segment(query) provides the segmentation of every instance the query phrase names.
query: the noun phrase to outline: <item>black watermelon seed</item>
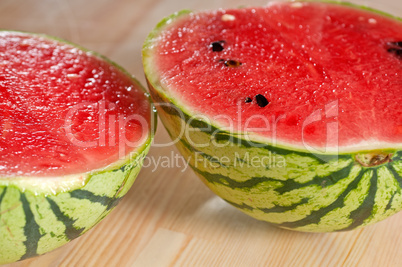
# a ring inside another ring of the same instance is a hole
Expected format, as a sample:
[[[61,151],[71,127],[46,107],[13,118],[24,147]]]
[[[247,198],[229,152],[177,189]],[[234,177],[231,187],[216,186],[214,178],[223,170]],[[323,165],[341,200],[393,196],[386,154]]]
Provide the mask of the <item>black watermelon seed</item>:
[[[233,68],[238,67],[241,65],[242,65],[242,63],[238,61],[234,60],[228,60],[220,59],[219,62],[224,62],[225,66]]]
[[[387,51],[391,53],[393,53],[400,57],[402,57],[402,47],[401,49],[393,48],[389,48]]]
[[[252,100],[250,97],[246,97],[245,102],[245,103],[249,103],[253,101]]]
[[[261,107],[264,107],[268,105],[269,103],[269,102],[263,95],[259,94],[258,93],[255,97],[258,105]]]
[[[218,41],[211,43],[212,51],[215,52],[220,52],[224,50],[224,48],[222,44],[226,41],[220,40],[222,41]]]
[[[399,42],[388,42],[387,45],[390,46],[402,48],[402,41],[397,41]]]
[[[389,42],[385,45],[387,45],[387,51],[396,55],[397,56],[402,58],[402,41],[397,41],[395,42]]]

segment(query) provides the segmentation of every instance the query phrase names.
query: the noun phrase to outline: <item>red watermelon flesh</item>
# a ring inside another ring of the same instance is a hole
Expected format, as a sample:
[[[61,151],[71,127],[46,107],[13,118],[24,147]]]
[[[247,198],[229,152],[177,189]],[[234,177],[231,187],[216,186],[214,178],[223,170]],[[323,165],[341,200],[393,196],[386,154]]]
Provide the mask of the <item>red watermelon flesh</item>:
[[[163,88],[170,88],[168,94],[181,101],[180,105],[195,114],[204,113],[218,126],[237,132],[252,132],[273,142],[288,144],[298,147],[311,146],[317,148],[339,149],[343,151],[370,148],[392,148],[402,144],[402,22],[374,12],[344,5],[308,2],[274,3],[265,7],[194,13],[177,20],[161,31],[153,61],[158,71]]]
[[[27,176],[56,176],[81,173],[105,167],[124,157],[141,145],[148,136],[150,116],[150,105],[144,91],[130,76],[112,64],[89,52],[83,51],[75,46],[37,35],[4,31],[0,33],[0,177]]]

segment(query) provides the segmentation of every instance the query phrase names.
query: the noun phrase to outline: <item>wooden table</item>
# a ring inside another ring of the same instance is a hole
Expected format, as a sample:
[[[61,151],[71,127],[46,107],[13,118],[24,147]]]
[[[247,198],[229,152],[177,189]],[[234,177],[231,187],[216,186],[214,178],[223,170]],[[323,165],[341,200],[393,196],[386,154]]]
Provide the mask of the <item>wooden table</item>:
[[[8,266],[216,266],[402,266],[402,212],[378,224],[354,231],[342,233],[314,234],[293,232],[279,229],[268,224],[250,218],[213,195],[189,169],[179,162],[178,167],[171,166],[155,169],[155,163],[143,169],[129,194],[109,216],[90,232],[61,248],[46,255],[14,264]],[[93,0],[89,1],[69,0],[0,0],[0,28],[46,33],[66,39],[103,54],[120,64],[144,82],[141,60],[141,45],[147,34],[162,17],[184,8],[194,10],[245,5],[262,5],[267,1],[209,0],[198,1],[180,0]],[[170,141],[161,123],[158,129],[154,146],[149,155],[152,160],[174,159],[178,153],[174,146],[159,146]],[[359,1],[402,17],[401,0]]]

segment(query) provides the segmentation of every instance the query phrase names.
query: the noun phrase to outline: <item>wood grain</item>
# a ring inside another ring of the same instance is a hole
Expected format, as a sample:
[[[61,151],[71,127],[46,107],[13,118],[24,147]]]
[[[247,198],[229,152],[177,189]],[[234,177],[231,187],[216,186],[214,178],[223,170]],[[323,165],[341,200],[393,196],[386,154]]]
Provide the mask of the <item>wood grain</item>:
[[[155,169],[155,164],[151,164],[142,170],[131,191],[113,212],[93,230],[63,247],[39,257],[8,265],[8,267],[65,266],[339,266],[402,266],[402,254],[398,252],[402,247],[402,212],[378,224],[359,230],[348,232],[321,234],[300,233],[278,229],[266,223],[254,220],[238,211],[211,193],[194,174],[181,163],[176,166],[166,166]],[[93,0],[89,1],[69,0],[1,0],[0,5],[0,28],[46,33],[61,37],[103,54],[117,62],[144,82],[141,60],[141,45],[147,34],[161,18],[181,9],[213,9],[221,7],[236,7],[240,5],[263,5],[266,1],[205,0],[201,1],[167,0]],[[159,160],[178,157],[178,153],[174,146],[166,145],[170,140],[160,122],[154,144],[148,159]],[[399,0],[376,1],[359,1],[402,17],[402,7]]]

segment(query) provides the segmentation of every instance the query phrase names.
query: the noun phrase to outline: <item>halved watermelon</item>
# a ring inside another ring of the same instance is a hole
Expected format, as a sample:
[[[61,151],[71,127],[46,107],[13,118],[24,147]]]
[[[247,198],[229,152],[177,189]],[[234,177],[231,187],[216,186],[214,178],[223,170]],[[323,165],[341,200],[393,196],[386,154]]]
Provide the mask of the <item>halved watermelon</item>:
[[[190,159],[191,167],[214,192],[233,205],[253,217],[273,223],[281,227],[303,231],[329,231],[348,230],[379,221],[402,209],[402,23],[399,19],[366,8],[343,4],[316,2],[279,2],[263,7],[197,12],[182,11],[161,21],[148,37],[143,47],[143,62],[151,93],[159,110],[160,117],[185,158]]]
[[[0,31],[0,254],[0,264],[21,260],[48,252],[83,234],[105,217],[129,190],[140,170],[154,134],[155,113],[152,111],[148,96],[141,85],[130,75],[113,63],[98,55],[66,42],[47,36],[9,31]]]

